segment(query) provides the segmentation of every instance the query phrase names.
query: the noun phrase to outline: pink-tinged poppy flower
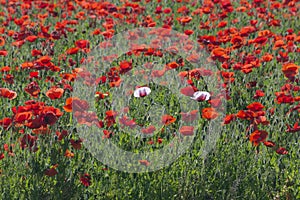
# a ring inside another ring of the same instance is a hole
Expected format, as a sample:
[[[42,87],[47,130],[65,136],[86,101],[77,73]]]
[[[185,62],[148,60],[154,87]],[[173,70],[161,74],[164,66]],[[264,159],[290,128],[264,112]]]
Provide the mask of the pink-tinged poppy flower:
[[[219,98],[216,98],[208,100],[208,102],[211,106],[212,107],[217,108],[221,107],[222,103],[222,100]]]
[[[205,101],[209,100],[211,95],[210,94],[210,93],[203,91],[198,91],[196,92],[195,92],[191,98],[192,99],[199,102]]]
[[[80,176],[80,181],[84,186],[89,187],[91,184],[91,178],[89,174],[85,173],[85,174]]]
[[[175,122],[176,120],[177,119],[170,115],[163,115],[162,118],[161,122],[165,125],[168,125]]]
[[[141,129],[141,132],[145,134],[151,134],[156,130],[155,126],[151,125],[149,127]]]
[[[182,126],[179,130],[180,133],[185,136],[190,136],[194,134],[194,127],[192,126]]]
[[[139,162],[141,165],[148,166],[150,165],[150,162],[147,160],[139,160]]]
[[[266,139],[268,135],[268,133],[266,131],[256,130],[250,135],[249,140],[250,138],[250,142],[252,142],[254,146],[257,146],[261,143],[259,142],[264,142]]]
[[[148,87],[141,87],[137,88],[134,92],[134,97],[140,98],[138,97],[144,97],[150,94],[151,93],[151,89]]]
[[[197,91],[195,87],[191,86],[186,86],[188,87],[185,87],[181,89],[180,90],[181,94],[185,95],[186,96],[193,97],[194,93]]]

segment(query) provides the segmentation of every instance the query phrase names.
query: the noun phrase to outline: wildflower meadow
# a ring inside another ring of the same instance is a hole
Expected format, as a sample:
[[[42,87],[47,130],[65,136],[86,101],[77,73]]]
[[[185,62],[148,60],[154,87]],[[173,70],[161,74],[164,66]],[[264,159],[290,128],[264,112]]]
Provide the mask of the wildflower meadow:
[[[229,199],[266,200],[300,200],[300,145],[299,141],[300,125],[300,4],[298,0],[112,0],[0,0],[0,182],[0,199],[148,199],[217,200]]]

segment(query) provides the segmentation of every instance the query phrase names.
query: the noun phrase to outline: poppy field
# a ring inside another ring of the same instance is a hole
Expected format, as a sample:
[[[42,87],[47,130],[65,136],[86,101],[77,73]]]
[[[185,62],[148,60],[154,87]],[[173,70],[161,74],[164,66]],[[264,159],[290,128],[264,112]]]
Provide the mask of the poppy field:
[[[296,0],[269,1],[261,0],[131,0],[110,1],[81,0],[0,0],[0,113],[0,199],[212,199],[256,199],[289,200],[300,199],[300,145],[299,141],[300,97],[299,71],[300,65],[300,2]]]

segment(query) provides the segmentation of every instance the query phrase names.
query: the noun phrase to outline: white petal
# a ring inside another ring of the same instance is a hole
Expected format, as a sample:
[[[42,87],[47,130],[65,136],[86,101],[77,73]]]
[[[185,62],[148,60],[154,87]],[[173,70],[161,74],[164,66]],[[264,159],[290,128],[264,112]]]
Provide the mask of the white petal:
[[[196,100],[203,95],[205,95],[205,101],[209,100],[210,96],[211,96],[210,93],[209,93],[205,91],[198,91],[194,93],[193,96],[192,98],[191,96],[191,99]]]
[[[146,97],[148,95],[151,93],[151,89],[148,87],[139,87],[141,88],[137,88],[134,92],[134,97],[141,97],[140,94],[144,92]]]

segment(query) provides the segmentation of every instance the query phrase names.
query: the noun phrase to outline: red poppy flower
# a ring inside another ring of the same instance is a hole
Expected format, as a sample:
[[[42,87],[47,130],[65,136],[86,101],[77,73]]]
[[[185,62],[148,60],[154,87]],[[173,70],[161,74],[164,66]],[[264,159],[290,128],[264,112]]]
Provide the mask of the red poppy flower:
[[[66,50],[66,54],[69,55],[77,54],[80,49],[81,48],[75,47],[71,47],[73,48],[70,48]]]
[[[224,126],[226,124],[228,124],[232,121],[236,119],[236,115],[234,114],[228,114],[230,115],[226,115],[226,117],[225,117],[223,122]]]
[[[192,18],[188,16],[185,16],[181,17],[177,18],[177,19],[180,23],[184,25],[188,23],[192,20]]]
[[[45,172],[45,176],[46,175],[51,177],[57,175],[55,174],[59,174],[58,173],[56,169],[58,166],[58,164],[55,164],[57,165],[53,165],[49,170],[48,168]]]
[[[90,43],[89,42],[88,40],[77,40],[75,43],[76,46],[81,49],[88,48],[89,48]]]
[[[43,119],[44,123],[50,125],[50,126],[55,124],[58,119],[58,118],[55,114],[55,113],[51,111],[47,111],[43,117]]]
[[[215,112],[217,111],[213,108],[204,108],[202,111],[202,118],[210,120],[215,119],[219,116],[218,112]]]
[[[36,60],[36,63],[41,66],[45,66],[49,67],[52,63],[51,62],[52,58],[48,56],[44,56],[40,57],[40,58]]]
[[[170,115],[163,115],[161,121],[164,125],[168,125],[174,123],[176,120],[177,119]]]
[[[3,153],[1,153],[0,156],[0,160],[4,159],[5,158],[5,154]]]
[[[57,99],[61,98],[64,92],[64,89],[55,87],[50,88],[46,93],[46,96],[53,100],[53,99]]]
[[[254,96],[255,99],[257,99],[264,96],[265,95],[263,91],[261,90],[256,90],[256,92]]]
[[[5,50],[0,50],[0,56],[7,56],[8,52]]]
[[[289,64],[284,64],[282,68],[282,71],[287,78],[292,79],[294,76],[295,78],[296,73],[297,75],[298,73],[299,66],[298,66],[293,63],[287,63]]]
[[[288,130],[287,128],[286,132],[293,133],[300,131],[300,125],[299,127],[298,122],[296,122],[292,128],[287,124]]]
[[[227,54],[225,50],[226,49],[220,48],[222,47],[218,47],[214,49],[213,49],[211,53],[211,55],[212,59],[216,60],[220,60],[218,61],[223,62],[229,59],[230,58]]]
[[[21,112],[17,113],[14,117],[14,121],[17,123],[22,123],[26,121],[26,120],[30,120],[33,116],[32,112],[30,111],[24,111],[26,112]]]
[[[10,126],[12,122],[11,118],[6,117],[6,118],[1,119],[0,122],[0,127],[1,125],[4,129],[5,131],[9,126],[10,128]]]
[[[37,82],[33,81],[34,82],[29,83],[25,88],[24,90],[33,97],[37,98],[40,92],[40,88]]]
[[[116,123],[115,118],[116,120],[116,115],[117,117],[118,113],[112,110],[108,110],[110,111],[106,111],[106,116],[105,118],[106,126],[109,127]]]
[[[86,111],[89,107],[89,106],[88,102],[87,102],[76,97],[71,97],[67,99],[66,102],[65,106],[62,108],[67,112],[78,111],[78,112],[82,111]]]
[[[132,68],[132,61],[127,61],[125,60],[121,62],[120,65],[120,73],[123,74],[131,70]]]
[[[248,109],[254,112],[261,111],[264,107],[261,103],[257,102],[253,102],[255,103],[251,103],[251,104],[247,106]]]
[[[194,127],[192,126],[182,126],[179,130],[180,133],[185,136],[190,136],[194,134]]]
[[[5,39],[4,38],[0,36],[0,47],[5,45]]]
[[[288,94],[287,96],[284,92],[277,92],[275,93],[276,97],[275,102],[279,104],[284,103],[290,103],[290,104],[294,103],[294,99],[292,95]]]
[[[30,42],[34,42],[38,37],[34,35],[32,35],[27,37],[26,36],[26,40]]]
[[[270,62],[273,58],[273,55],[268,53],[264,53],[266,54],[262,56],[262,61],[266,62]]]
[[[0,88],[0,97],[2,97],[7,98],[11,100],[16,98],[17,97],[17,93],[13,91],[6,88]]]
[[[268,147],[274,147],[275,145],[275,143],[271,141],[264,141],[263,144]]]
[[[171,62],[167,64],[167,69],[175,69],[179,67],[179,64],[176,62]]]
[[[103,139],[107,138],[108,139],[112,137],[113,133],[113,132],[107,130],[103,130],[103,134],[105,135],[102,136],[102,140]]]
[[[29,134],[25,134],[20,140],[20,145],[21,149],[25,149],[27,147],[30,149],[34,146],[37,139],[37,136],[33,136]]]
[[[250,135],[249,140],[250,138],[250,142],[252,142],[254,146],[258,146],[260,142],[264,142],[266,139],[268,135],[269,134],[265,131],[256,130]]]
[[[288,154],[288,152],[285,148],[281,147],[279,147],[276,151],[277,154],[284,155]]]
[[[84,186],[89,187],[91,184],[91,178],[89,174],[85,173],[85,174],[80,176],[80,181]]]

